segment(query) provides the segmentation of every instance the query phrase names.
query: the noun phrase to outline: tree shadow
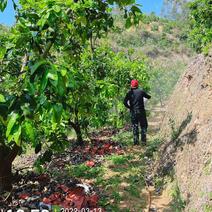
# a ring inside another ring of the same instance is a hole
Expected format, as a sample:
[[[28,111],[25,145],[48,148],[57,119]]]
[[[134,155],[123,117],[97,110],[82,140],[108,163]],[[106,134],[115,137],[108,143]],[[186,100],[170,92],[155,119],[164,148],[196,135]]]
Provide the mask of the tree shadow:
[[[182,135],[182,134],[184,130],[192,120],[192,113],[188,113],[186,117],[182,122],[178,128],[176,129],[175,125],[173,123],[175,122],[171,122],[172,133],[170,141],[161,146],[161,150],[162,149],[159,153],[160,154],[159,165],[157,165],[157,175],[161,176],[170,175],[170,173],[173,173],[173,169],[175,164],[175,158],[176,152],[180,149],[182,150],[184,145],[189,144],[193,144],[196,142],[197,138],[197,132],[196,128],[193,129],[189,132]]]

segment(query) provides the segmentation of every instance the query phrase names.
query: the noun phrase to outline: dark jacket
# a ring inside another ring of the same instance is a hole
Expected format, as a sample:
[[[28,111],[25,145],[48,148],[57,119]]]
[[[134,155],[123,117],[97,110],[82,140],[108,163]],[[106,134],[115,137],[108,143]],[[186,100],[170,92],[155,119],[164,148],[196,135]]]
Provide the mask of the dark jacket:
[[[124,105],[132,111],[130,112],[136,112],[140,113],[145,112],[144,103],[143,97],[144,98],[150,99],[151,97],[151,96],[147,94],[147,93],[142,90],[138,88],[134,88],[136,89],[131,89],[127,94],[124,100]]]

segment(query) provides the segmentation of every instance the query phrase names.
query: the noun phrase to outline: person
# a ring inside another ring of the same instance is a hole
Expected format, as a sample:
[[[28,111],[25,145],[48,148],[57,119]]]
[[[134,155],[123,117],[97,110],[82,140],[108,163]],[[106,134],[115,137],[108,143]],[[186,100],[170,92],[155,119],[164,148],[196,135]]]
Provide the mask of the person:
[[[141,131],[141,141],[142,145],[146,145],[146,136],[148,125],[144,104],[144,98],[149,99],[152,97],[149,95],[141,89],[138,88],[138,81],[136,80],[132,80],[131,83],[131,90],[127,93],[125,98],[124,99],[124,105],[129,109],[130,109],[131,118],[133,133],[134,141],[134,145],[138,145],[139,143],[139,125],[140,123]]]

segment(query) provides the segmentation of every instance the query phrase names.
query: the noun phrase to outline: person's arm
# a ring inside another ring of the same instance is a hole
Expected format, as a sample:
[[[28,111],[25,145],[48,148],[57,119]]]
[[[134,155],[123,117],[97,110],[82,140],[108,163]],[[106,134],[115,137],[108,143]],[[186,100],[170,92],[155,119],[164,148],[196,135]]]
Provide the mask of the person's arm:
[[[128,92],[124,99],[124,103],[125,107],[128,107],[126,108],[130,109],[130,104],[129,106],[128,102],[130,99],[130,93]]]
[[[143,91],[143,97],[147,98],[145,99],[150,99],[152,97],[150,95]]]

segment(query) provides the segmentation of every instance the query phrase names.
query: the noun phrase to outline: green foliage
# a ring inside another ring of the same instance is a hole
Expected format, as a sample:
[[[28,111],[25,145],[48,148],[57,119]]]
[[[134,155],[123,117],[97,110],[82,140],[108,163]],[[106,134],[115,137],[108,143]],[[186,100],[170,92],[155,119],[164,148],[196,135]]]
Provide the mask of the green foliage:
[[[5,9],[7,5],[7,0],[1,0],[0,3],[0,9],[2,13]]]
[[[210,203],[208,203],[203,206],[203,211],[206,212],[210,212],[212,209],[212,207]]]
[[[128,131],[122,130],[124,131],[121,131],[116,135],[113,137],[113,140],[120,143],[124,146],[128,146],[127,147],[131,145],[133,141],[132,140],[132,133]]]
[[[182,199],[180,191],[178,185],[176,184],[173,188],[172,193],[172,195],[171,193],[173,199],[171,205],[171,206],[173,210],[173,211],[178,212],[182,212],[185,207],[186,202]]]
[[[189,3],[190,13],[190,17],[189,15],[191,28],[192,29],[190,33],[190,42],[192,46],[197,52],[201,52],[208,48],[209,45],[211,45],[212,39],[212,10],[211,1],[209,0],[196,0]]]
[[[128,163],[128,161],[127,157],[120,155],[121,156],[117,156],[113,155],[115,156],[111,157],[111,159],[114,165],[123,165]]]
[[[70,175],[70,176],[80,178],[89,179],[93,178],[92,179],[98,178],[97,177],[102,175],[103,173],[103,169],[100,167],[89,167],[83,164],[79,164],[81,165],[73,165],[69,167],[68,166],[68,171]]]
[[[159,27],[157,23],[155,23],[151,25],[151,30],[154,31],[158,31]]]
[[[20,0],[18,9],[14,3],[17,14],[17,23],[9,32],[0,34],[0,79],[1,83],[0,94],[0,134],[6,145],[11,147],[17,145],[25,148],[27,143],[34,147],[37,154],[44,146],[46,151],[37,164],[50,160],[53,150],[62,151],[65,145],[69,128],[73,128],[78,136],[78,140],[82,140],[82,132],[87,131],[89,127],[99,127],[105,124],[118,123],[119,117],[114,115],[114,111],[123,111],[123,107],[117,104],[121,97],[115,101],[114,97],[118,92],[121,96],[126,90],[130,79],[137,77],[148,87],[148,76],[145,62],[138,60],[132,61],[122,53],[117,54],[108,47],[99,47],[94,44],[96,40],[106,35],[114,26],[114,19],[111,13],[111,5],[117,4],[124,13],[127,28],[134,24],[138,24],[141,17],[141,11],[134,1],[92,1],[88,0],[82,1],[76,1],[46,0],[42,1]],[[3,12],[6,6],[7,1],[1,1],[0,8]]]
[[[145,154],[147,157],[153,157],[154,153],[158,151],[160,146],[162,142],[160,138],[156,138],[151,140],[148,142],[148,144]]]
[[[135,198],[140,198],[140,192],[137,186],[136,185],[132,185],[132,183],[126,190],[129,192],[130,196],[137,197]]]

